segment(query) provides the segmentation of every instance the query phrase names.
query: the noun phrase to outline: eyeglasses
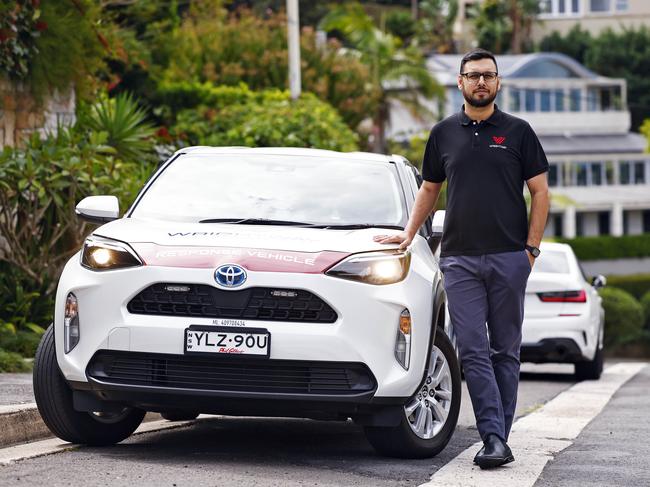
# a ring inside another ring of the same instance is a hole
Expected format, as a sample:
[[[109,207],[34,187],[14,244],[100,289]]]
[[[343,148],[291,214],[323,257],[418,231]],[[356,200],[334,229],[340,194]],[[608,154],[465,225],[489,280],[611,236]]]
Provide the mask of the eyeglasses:
[[[482,76],[486,83],[490,83],[495,81],[498,76],[498,72],[469,72],[467,73],[460,73],[460,75],[466,78],[470,83],[474,84],[478,83]]]

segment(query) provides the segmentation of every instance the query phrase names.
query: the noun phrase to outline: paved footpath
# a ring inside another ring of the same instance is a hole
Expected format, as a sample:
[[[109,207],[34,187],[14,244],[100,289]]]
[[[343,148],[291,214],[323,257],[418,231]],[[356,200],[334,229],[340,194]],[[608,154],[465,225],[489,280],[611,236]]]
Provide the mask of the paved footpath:
[[[647,366],[627,383],[615,394],[602,413],[595,418],[582,432],[571,446],[563,451],[547,465],[534,487],[551,487],[562,486],[581,487],[608,486],[645,487],[650,485],[650,366]]]
[[[509,439],[516,461],[501,468],[485,471],[471,465],[471,460],[481,443],[474,444],[432,475],[431,480],[421,487],[477,487],[484,486],[521,487],[537,485],[556,486],[598,485],[617,486],[650,486],[650,470],[647,466],[647,454],[650,449],[650,428],[647,423],[639,428],[639,422],[644,422],[650,402],[650,367],[647,363],[622,362],[607,368],[599,381],[580,382],[563,392],[539,409],[515,422]],[[582,469],[575,468],[575,452],[582,452]],[[639,457],[631,452],[647,453]],[[632,432],[637,427],[640,431]]]

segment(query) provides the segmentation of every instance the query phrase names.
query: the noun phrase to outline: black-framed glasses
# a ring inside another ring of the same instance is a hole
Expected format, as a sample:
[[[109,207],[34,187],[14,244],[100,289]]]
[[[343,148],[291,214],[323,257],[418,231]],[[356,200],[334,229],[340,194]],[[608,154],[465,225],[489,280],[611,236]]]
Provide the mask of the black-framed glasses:
[[[498,76],[497,72],[486,71],[488,72],[474,72],[460,73],[460,75],[466,78],[469,82],[474,84],[478,83],[482,76],[486,83],[490,83],[495,81]]]

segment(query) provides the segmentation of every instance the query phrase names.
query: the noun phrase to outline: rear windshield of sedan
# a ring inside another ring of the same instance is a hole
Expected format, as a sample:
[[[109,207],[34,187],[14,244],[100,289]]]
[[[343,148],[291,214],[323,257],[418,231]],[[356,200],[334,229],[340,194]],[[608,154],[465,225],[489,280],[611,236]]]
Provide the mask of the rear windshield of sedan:
[[[533,272],[560,273],[568,273],[570,272],[568,259],[566,253],[559,251],[543,250],[535,261],[535,264],[533,268]]]
[[[179,157],[162,172],[144,194],[132,213],[132,217],[194,222],[208,219],[231,218],[257,218],[332,225],[367,224],[404,225],[406,218],[400,185],[394,164],[359,160],[345,160],[327,157],[307,157],[299,156],[225,154],[221,155],[189,155]]]

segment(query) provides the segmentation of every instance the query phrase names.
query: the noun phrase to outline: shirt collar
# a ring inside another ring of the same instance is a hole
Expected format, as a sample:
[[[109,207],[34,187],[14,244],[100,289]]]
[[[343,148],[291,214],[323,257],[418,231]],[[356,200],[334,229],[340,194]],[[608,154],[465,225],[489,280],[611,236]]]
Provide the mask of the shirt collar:
[[[483,122],[496,126],[498,126],[501,119],[502,113],[498,108],[498,107],[495,103],[494,107],[494,111],[492,115],[486,120]],[[465,110],[465,105],[463,105],[459,114],[459,121],[461,125],[466,126],[471,125],[472,121],[466,113]]]

